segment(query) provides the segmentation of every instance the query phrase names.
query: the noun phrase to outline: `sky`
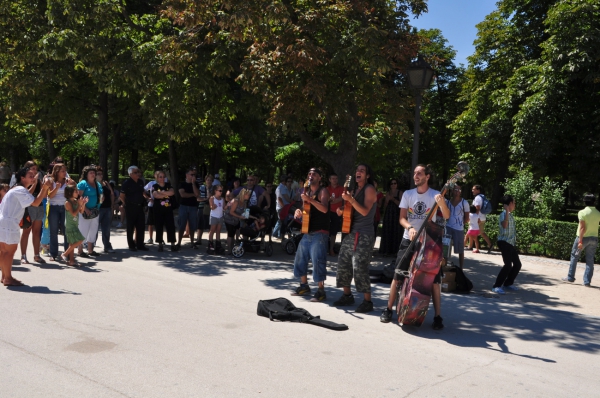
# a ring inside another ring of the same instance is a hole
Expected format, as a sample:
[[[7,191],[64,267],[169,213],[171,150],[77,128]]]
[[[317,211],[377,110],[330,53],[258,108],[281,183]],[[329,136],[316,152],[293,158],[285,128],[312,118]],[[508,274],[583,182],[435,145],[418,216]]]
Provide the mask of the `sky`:
[[[413,19],[411,24],[419,29],[429,29],[436,28],[441,30],[444,37],[448,40],[448,44],[454,48],[457,52],[455,60],[455,64],[468,64],[467,57],[474,53],[474,49],[473,42],[476,38],[477,32],[475,25],[482,21],[490,13],[496,9],[496,4],[497,0],[428,0],[428,4],[429,12],[420,16],[418,19]]]

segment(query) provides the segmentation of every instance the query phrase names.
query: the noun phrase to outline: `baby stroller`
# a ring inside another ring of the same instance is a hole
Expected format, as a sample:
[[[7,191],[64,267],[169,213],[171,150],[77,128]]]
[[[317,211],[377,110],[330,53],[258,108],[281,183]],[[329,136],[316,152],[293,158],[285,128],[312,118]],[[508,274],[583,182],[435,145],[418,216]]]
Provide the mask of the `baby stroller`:
[[[286,252],[290,255],[295,254],[303,235],[301,232],[301,228],[302,224],[298,220],[293,218],[285,227],[285,232],[283,233],[282,244]]]
[[[256,253],[263,250],[269,258],[273,255],[273,249],[271,240],[271,236],[269,232],[271,230],[270,219],[270,214],[268,211],[264,211],[253,217],[257,217],[256,223],[260,217],[264,217],[264,223],[261,228],[257,231],[249,225],[255,224],[254,222],[240,229],[240,233],[242,237],[242,240],[234,245],[232,249],[232,255],[237,258],[241,258],[247,250],[248,251]],[[268,240],[264,239],[268,236]]]

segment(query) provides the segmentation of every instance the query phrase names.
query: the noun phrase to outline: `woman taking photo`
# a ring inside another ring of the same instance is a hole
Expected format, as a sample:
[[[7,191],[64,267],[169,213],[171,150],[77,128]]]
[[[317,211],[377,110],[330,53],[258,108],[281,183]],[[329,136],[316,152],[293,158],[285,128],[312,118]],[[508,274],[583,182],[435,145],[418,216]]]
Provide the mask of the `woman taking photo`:
[[[93,250],[98,230],[99,220],[99,208],[102,201],[102,186],[96,180],[96,166],[85,166],[82,171],[80,183],[77,184],[78,193],[80,197],[88,198],[83,212],[79,214],[79,227],[80,231],[84,237],[84,245],[87,241],[87,253],[83,253],[83,247],[79,246],[79,255],[83,257],[97,256],[100,255]]]
[[[389,255],[394,256],[397,254],[404,231],[399,222],[399,217],[400,211],[399,206],[403,193],[399,188],[397,179],[391,179],[388,186],[388,191],[384,198],[384,213],[382,227],[382,235],[379,249],[379,253],[385,256]]]
[[[50,205],[48,219],[49,222],[48,227],[49,228],[50,248],[49,252],[51,261],[58,259],[59,237],[59,230],[64,231],[65,221],[65,201],[64,190],[67,185],[67,170],[65,165],[60,163],[54,165],[52,172],[53,185],[48,195]],[[66,235],[64,237],[64,250],[66,251],[68,247]]]
[[[175,191],[169,182],[166,182],[166,175],[162,170],[155,173],[156,183],[152,187],[152,195],[154,199],[153,209],[154,213],[154,223],[156,234],[156,243],[158,243],[158,251],[162,253],[164,249],[163,230],[166,228],[167,241],[171,243],[171,252],[177,251],[175,244],[176,240],[174,219],[172,203],[173,205]]]
[[[99,166],[96,166],[96,182],[101,185],[103,194],[103,200],[100,206],[98,220],[102,237],[103,249],[104,253],[115,253],[112,247],[110,240],[112,217],[112,211],[114,196],[112,187],[104,177],[103,169]],[[94,242],[96,242],[98,233]]]
[[[42,222],[45,209],[39,202],[38,204],[29,206],[27,209],[31,222],[31,226],[24,228],[20,239],[21,253],[21,264],[29,264],[26,254],[30,233],[32,236],[32,240],[34,251],[34,261],[41,263],[46,263],[40,256],[40,244],[42,228]],[[41,191],[43,176],[39,173],[39,169],[35,162],[29,161],[25,163],[24,167],[35,173],[36,178],[32,180],[28,190],[34,197],[37,197]]]
[[[227,231],[227,246],[230,253],[233,246],[233,239],[235,236],[236,232],[240,227],[240,220],[245,220],[244,214],[246,209],[246,202],[250,199],[251,191],[243,187],[239,192],[237,197],[229,202],[224,212],[224,219]]]
[[[37,169],[33,170],[24,168],[15,173],[16,181],[15,187],[9,191],[3,198],[0,208],[0,267],[2,271],[2,277],[0,281],[5,286],[23,286],[22,282],[12,277],[12,260],[20,240],[20,229],[19,224],[23,218],[24,212],[26,207],[39,205],[46,196],[52,182],[49,178],[41,185],[37,198],[32,195],[26,187],[31,186],[37,178]]]

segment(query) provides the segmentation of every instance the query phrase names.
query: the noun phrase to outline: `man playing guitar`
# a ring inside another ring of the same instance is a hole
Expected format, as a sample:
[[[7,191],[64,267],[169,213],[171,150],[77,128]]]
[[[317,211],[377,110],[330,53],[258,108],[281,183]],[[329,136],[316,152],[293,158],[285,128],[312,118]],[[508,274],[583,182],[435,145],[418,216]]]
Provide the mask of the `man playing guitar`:
[[[348,306],[354,304],[354,299],[350,287],[350,282],[354,279],[357,292],[364,293],[364,300],[357,308],[355,312],[360,313],[367,313],[373,310],[373,304],[371,300],[371,290],[369,272],[369,266],[372,253],[373,243],[375,239],[373,224],[376,211],[377,194],[371,180],[372,170],[367,164],[359,164],[356,170],[356,187],[353,194],[344,192],[342,196],[346,204],[353,206],[352,220],[350,233],[343,239],[338,259],[337,280],[337,287],[343,288],[343,295],[333,304],[337,306]],[[338,208],[338,214],[342,214],[342,210]]]
[[[308,295],[311,291],[307,281],[308,264],[309,260],[313,262],[313,279],[318,285],[318,289],[311,301],[323,301],[326,297],[324,286],[325,281],[330,221],[329,212],[329,201],[330,195],[328,189],[320,186],[322,175],[321,169],[311,168],[308,174],[309,186],[301,195],[303,202],[310,205],[310,211],[304,217],[309,217],[308,233],[303,234],[297,250],[294,262],[294,276],[300,278],[300,285],[292,295],[297,296]],[[293,216],[297,219],[303,217],[303,211],[298,208]]]

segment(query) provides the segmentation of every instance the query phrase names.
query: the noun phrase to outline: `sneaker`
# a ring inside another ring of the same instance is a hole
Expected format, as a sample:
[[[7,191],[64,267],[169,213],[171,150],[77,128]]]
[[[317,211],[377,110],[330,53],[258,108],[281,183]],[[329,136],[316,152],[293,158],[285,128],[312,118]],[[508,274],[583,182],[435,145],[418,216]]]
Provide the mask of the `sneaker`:
[[[116,227],[117,228],[122,228],[122,226],[123,226],[121,222],[119,222]]]
[[[145,244],[152,244],[154,243],[152,239],[153,238],[149,238],[149,239],[145,241]]]
[[[585,284],[582,286],[586,287],[590,287],[592,286],[588,283],[589,284]]]
[[[94,257],[100,256],[100,254],[94,251],[90,252],[89,251],[88,255]]]
[[[495,293],[503,295],[506,294],[505,290],[501,287],[495,287],[491,290]]]
[[[355,311],[355,313],[367,313],[373,311],[373,305],[372,301],[363,300],[363,302],[359,305]]]
[[[116,251],[114,249],[110,248],[109,249],[105,249],[104,252],[107,253],[116,253]]]
[[[521,290],[516,286],[512,285],[508,286],[504,286],[504,290],[515,291]]]
[[[442,317],[438,315],[439,316],[435,316],[433,322],[432,326],[434,330],[440,330],[444,328],[443,322],[443,318]]]
[[[392,319],[393,311],[387,308],[381,313],[380,320],[382,323],[389,323]]]
[[[325,300],[326,298],[326,294],[325,290],[319,289],[318,289],[311,300],[311,302],[321,302]]]
[[[565,277],[561,279],[564,282],[573,283],[574,281],[574,279],[572,280],[567,277]]]
[[[307,283],[306,285],[304,285],[301,284],[295,291],[296,292],[292,293],[292,296],[302,296],[310,294],[311,290]]]
[[[342,294],[342,295],[338,300],[334,302],[334,306],[349,306],[354,304],[355,302],[354,298],[352,294],[348,295]]]

